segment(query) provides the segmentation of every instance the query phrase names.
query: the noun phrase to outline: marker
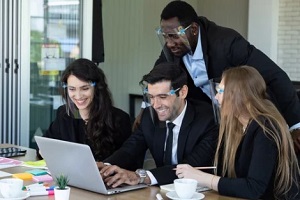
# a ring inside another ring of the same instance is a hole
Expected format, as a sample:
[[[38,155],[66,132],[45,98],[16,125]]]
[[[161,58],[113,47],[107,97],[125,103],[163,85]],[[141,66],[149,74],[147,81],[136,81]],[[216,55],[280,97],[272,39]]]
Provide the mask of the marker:
[[[54,190],[45,191],[47,190],[43,191],[29,191],[31,197],[32,196],[37,196],[50,195],[54,195]]]
[[[54,186],[49,186],[51,187],[46,186],[48,187],[44,186],[36,186],[34,187],[26,187],[26,189],[31,191],[42,190],[43,191],[48,190],[52,190],[56,187]]]

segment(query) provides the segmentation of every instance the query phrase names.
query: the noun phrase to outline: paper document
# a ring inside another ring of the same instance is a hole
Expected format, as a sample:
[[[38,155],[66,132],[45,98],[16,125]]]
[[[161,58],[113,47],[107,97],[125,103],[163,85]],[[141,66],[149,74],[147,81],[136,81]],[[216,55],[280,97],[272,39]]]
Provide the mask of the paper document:
[[[0,169],[8,168],[18,166],[22,164],[24,162],[17,160],[9,158],[1,157],[0,158]]]
[[[8,177],[12,175],[11,174],[6,172],[0,171],[0,178],[4,177]]]

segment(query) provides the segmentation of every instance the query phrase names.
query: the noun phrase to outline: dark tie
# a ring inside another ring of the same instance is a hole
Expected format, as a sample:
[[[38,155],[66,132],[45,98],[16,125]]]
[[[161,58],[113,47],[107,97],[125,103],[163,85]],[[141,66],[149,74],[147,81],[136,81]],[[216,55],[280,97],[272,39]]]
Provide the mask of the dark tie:
[[[169,132],[168,136],[166,140],[166,148],[164,158],[164,164],[167,165],[172,165],[172,149],[173,143],[172,145],[173,141],[173,129],[175,125],[171,122],[170,122],[167,124],[168,128],[168,132]]]

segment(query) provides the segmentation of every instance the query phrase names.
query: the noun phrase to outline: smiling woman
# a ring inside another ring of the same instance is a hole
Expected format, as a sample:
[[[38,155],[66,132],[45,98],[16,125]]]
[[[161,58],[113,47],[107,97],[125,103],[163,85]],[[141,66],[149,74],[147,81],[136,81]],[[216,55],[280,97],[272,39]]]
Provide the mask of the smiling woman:
[[[131,122],[128,114],[112,105],[112,99],[110,91],[106,82],[106,78],[103,71],[94,63],[87,59],[77,59],[69,65],[63,73],[61,78],[62,84],[62,96],[65,102],[65,104],[58,109],[56,118],[51,124],[44,136],[68,141],[86,144],[90,146],[94,156],[97,161],[101,161],[110,155],[121,146],[124,141],[128,138],[131,133]]]

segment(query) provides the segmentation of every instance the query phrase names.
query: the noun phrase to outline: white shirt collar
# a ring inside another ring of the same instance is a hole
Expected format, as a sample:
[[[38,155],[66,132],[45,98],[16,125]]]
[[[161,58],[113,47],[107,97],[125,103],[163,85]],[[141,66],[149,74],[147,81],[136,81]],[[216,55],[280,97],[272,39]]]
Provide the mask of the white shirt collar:
[[[181,113],[179,113],[181,114],[176,117],[178,118],[175,118],[175,119],[172,123],[176,125],[177,126],[181,127],[182,122],[186,111],[187,105],[187,101],[185,101],[185,105]],[[166,126],[168,122],[170,122],[168,119],[166,122]]]

